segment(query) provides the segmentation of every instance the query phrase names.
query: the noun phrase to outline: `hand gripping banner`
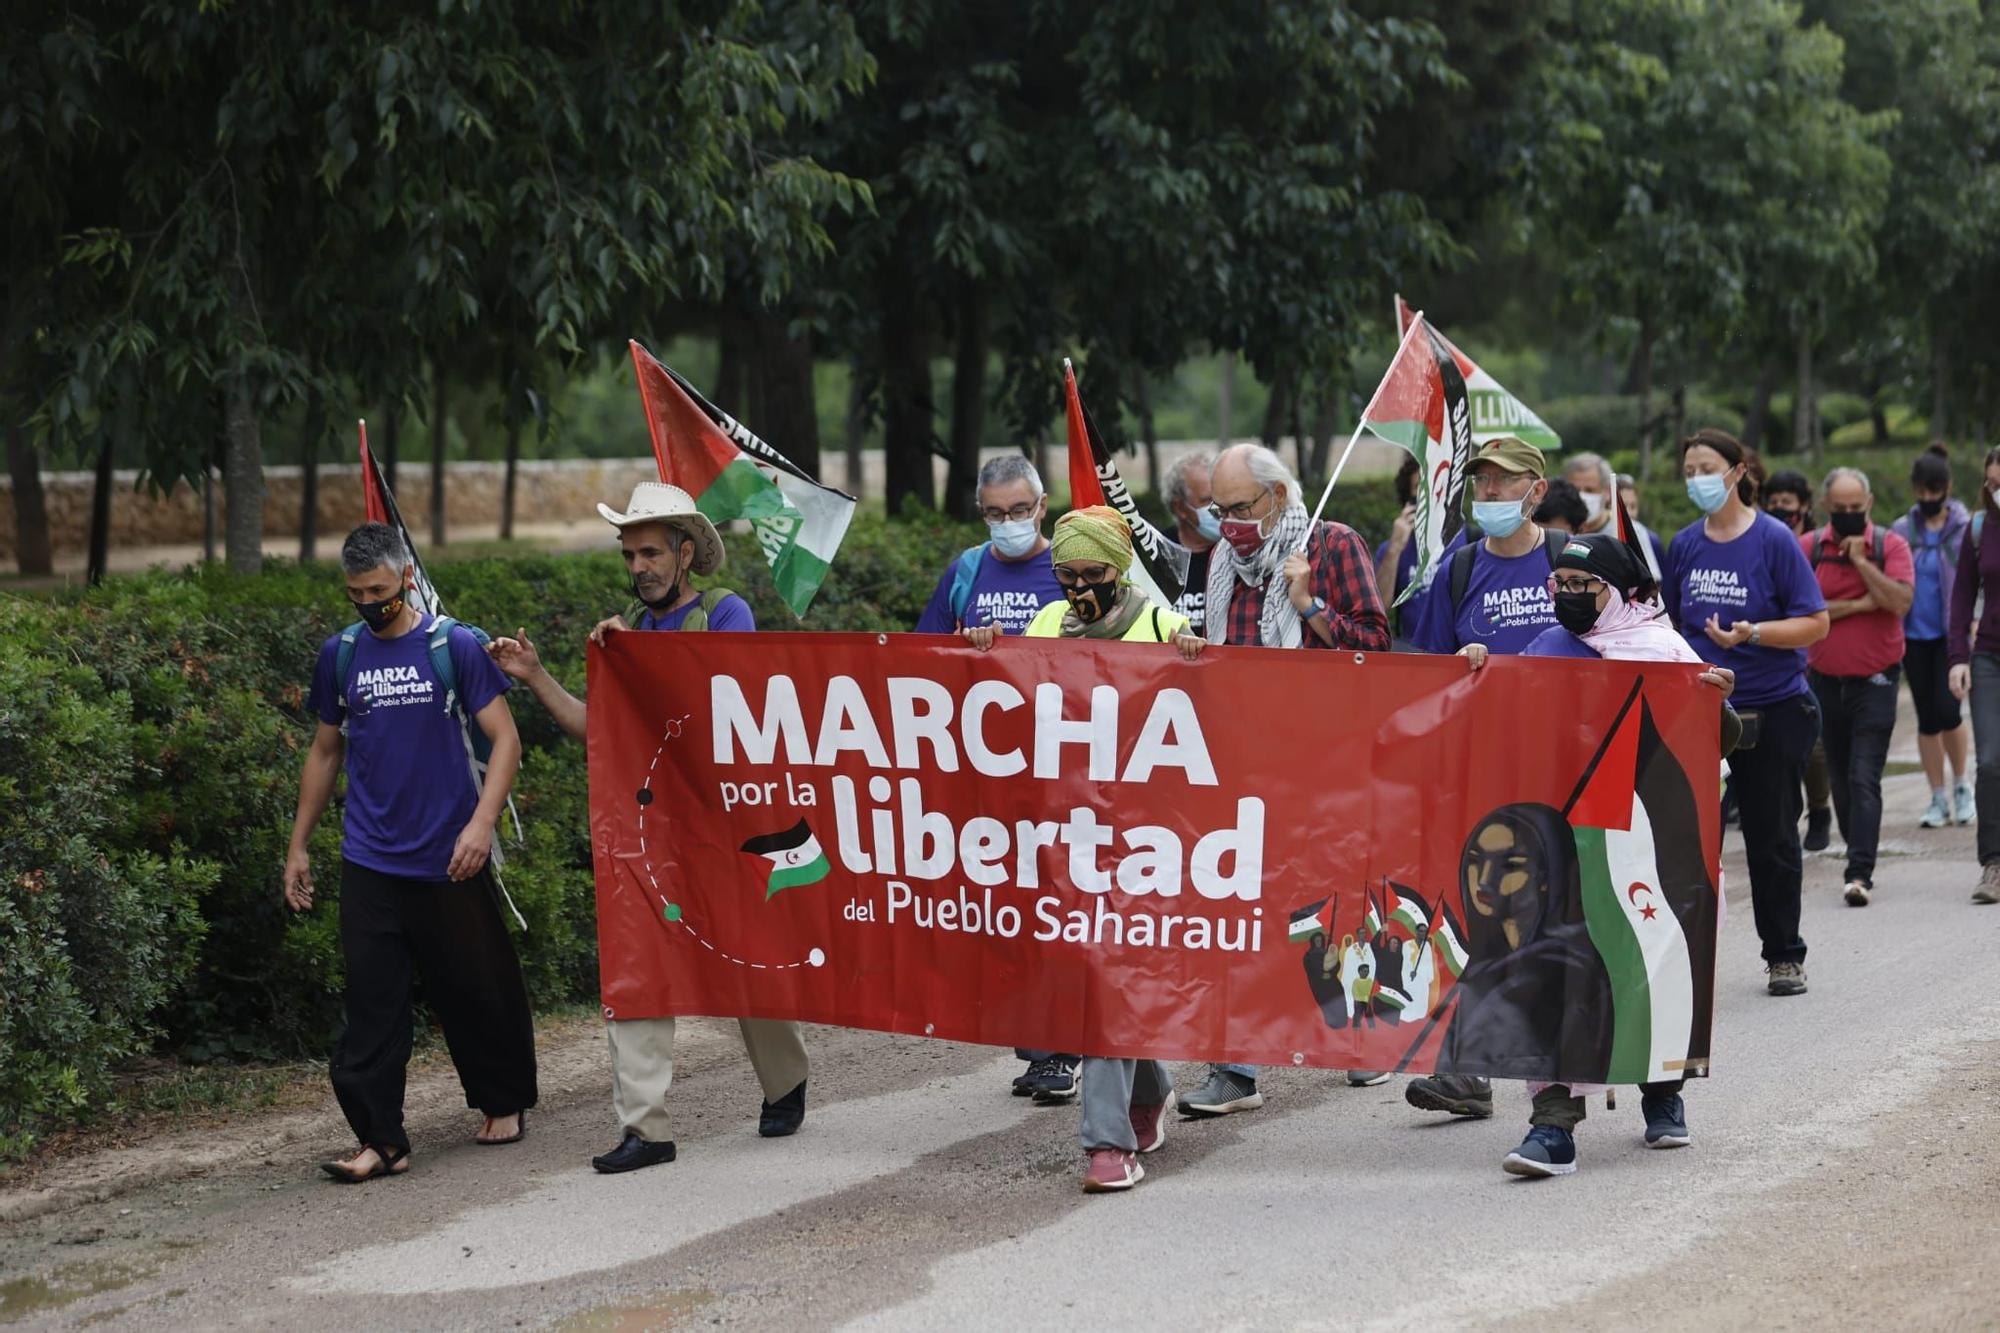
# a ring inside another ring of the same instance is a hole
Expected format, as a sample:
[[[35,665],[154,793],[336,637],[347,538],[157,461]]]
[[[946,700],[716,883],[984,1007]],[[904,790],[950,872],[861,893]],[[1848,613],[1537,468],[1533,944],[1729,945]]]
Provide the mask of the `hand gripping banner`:
[[[695,1014],[795,1019],[968,1041],[1110,1055],[1452,1072],[1571,1082],[1641,1081],[1707,1072],[1718,909],[1718,696],[1687,666],[1498,657],[1474,674],[1457,658],[1212,649],[1190,665],[1165,646],[1005,638],[988,654],[922,637],[839,634],[693,635],[620,633],[589,655],[589,770],[605,1014],[612,1019]]]

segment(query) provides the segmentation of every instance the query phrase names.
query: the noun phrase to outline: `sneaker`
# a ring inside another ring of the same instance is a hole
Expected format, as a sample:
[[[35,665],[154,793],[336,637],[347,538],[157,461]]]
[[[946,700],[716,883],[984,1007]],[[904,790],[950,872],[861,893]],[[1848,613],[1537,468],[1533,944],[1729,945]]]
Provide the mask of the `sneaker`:
[[[1412,1106],[1422,1110],[1447,1112],[1452,1115],[1475,1118],[1490,1118],[1493,1113],[1491,1079],[1470,1076],[1446,1074],[1415,1078],[1406,1086],[1405,1099]]]
[[[1135,1153],[1116,1148],[1089,1149],[1087,1166],[1082,1183],[1082,1190],[1087,1193],[1099,1193],[1123,1191],[1131,1188],[1144,1178],[1145,1172]]]
[[[1953,819],[1960,825],[1973,825],[1976,821],[1976,805],[1973,784],[1963,781],[1957,784],[1953,809]]]
[[[1683,1099],[1678,1093],[1659,1096],[1642,1096],[1641,1109],[1646,1121],[1645,1142],[1649,1148],[1666,1149],[1688,1146],[1691,1140],[1685,1118]]]
[[[1264,1099],[1257,1088],[1255,1079],[1216,1068],[1202,1087],[1177,1103],[1183,1115],[1192,1118],[1217,1116],[1262,1107]]]
[[[1919,828],[1932,829],[1943,828],[1952,822],[1952,812],[1944,789],[1937,789],[1933,793],[1929,806],[1919,821]]]
[[[1803,850],[1811,852],[1824,851],[1829,847],[1832,821],[1832,812],[1830,808],[1809,811],[1807,829],[1802,842]]]
[[[1869,905],[1872,886],[1864,880],[1849,880],[1844,886],[1844,899],[1849,906],[1860,907]]]
[[[1167,1113],[1175,1106],[1175,1094],[1169,1090],[1164,1103],[1151,1105],[1132,1105],[1129,1115],[1138,1151],[1142,1154],[1157,1151],[1165,1143]]]
[[[1349,1086],[1358,1088],[1377,1085],[1388,1081],[1392,1076],[1391,1071],[1372,1071],[1354,1070],[1347,1072],[1346,1079]]]
[[[1540,1178],[1572,1174],[1578,1169],[1573,1134],[1556,1126],[1534,1126],[1520,1145],[1503,1160],[1503,1171],[1519,1176]]]
[[[1039,1076],[1039,1069],[1044,1062],[1030,1061],[1023,1072],[1013,1079],[1011,1085],[1011,1095],[1019,1097],[1033,1096],[1035,1082]]]
[[[1039,1069],[1032,1086],[1033,1099],[1037,1105],[1054,1105],[1073,1099],[1078,1093],[1080,1086],[1079,1063],[1071,1058],[1058,1056],[1036,1063]]]
[[[1802,963],[1780,962],[1767,965],[1767,992],[1773,996],[1791,996],[1805,993],[1807,989],[1805,970]]]
[[[2000,903],[2000,861],[1984,866],[1979,886],[1972,895],[1972,901],[1977,904],[1989,904]]]

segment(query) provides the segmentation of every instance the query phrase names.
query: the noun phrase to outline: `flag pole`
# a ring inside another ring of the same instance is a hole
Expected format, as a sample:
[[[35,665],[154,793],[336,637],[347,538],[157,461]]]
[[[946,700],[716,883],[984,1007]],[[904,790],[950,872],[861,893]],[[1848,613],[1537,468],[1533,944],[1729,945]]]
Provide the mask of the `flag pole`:
[[[1388,376],[1387,372],[1364,408],[1356,428],[1350,434],[1345,447],[1326,483],[1319,501],[1300,541],[1297,551],[1304,552],[1311,535],[1317,528],[1334,487],[1342,474],[1362,432],[1361,425],[1368,420],[1386,384]],[[1392,370],[1419,329],[1426,327],[1423,312],[1417,311],[1399,341],[1397,352],[1390,363]]]

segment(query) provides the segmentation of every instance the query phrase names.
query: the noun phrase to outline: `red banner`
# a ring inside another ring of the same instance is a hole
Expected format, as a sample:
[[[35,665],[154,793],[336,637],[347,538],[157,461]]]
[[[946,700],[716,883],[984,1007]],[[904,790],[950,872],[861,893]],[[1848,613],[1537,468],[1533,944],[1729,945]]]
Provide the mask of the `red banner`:
[[[1718,696],[1681,666],[1497,657],[1475,674],[1458,658],[1212,648],[1192,665],[1164,646],[1004,638],[989,654],[912,635],[621,633],[589,657],[589,758],[604,1010],[612,1018],[697,1014],[781,1018],[1088,1054],[1460,1072],[1583,1082],[1706,1070],[1718,897]]]

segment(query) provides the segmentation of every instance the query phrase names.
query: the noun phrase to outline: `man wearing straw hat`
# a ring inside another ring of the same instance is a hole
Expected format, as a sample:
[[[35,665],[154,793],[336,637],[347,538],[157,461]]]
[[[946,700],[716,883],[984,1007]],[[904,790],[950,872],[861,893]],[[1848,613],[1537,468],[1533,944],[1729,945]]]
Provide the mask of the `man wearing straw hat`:
[[[591,629],[590,640],[602,644],[606,634],[619,631],[754,631],[752,610],[740,596],[719,588],[700,593],[689,584],[690,575],[709,575],[724,565],[725,552],[715,527],[682,488],[647,481],[636,486],[624,513],[599,503],[598,512],[615,527],[638,606],[630,614],[608,618]],[[676,1155],[664,1102],[672,1080],[675,1018],[613,1019],[607,1023],[614,1082],[614,1106],[624,1131],[619,1146],[592,1160],[599,1173],[618,1173],[672,1161]],[[808,1062],[798,1022],[740,1018],[739,1029],[764,1093],[758,1132],[767,1138],[794,1134],[803,1121]],[[523,681],[569,736],[585,738],[587,707],[549,674],[524,633],[494,641],[489,650],[503,671]]]

